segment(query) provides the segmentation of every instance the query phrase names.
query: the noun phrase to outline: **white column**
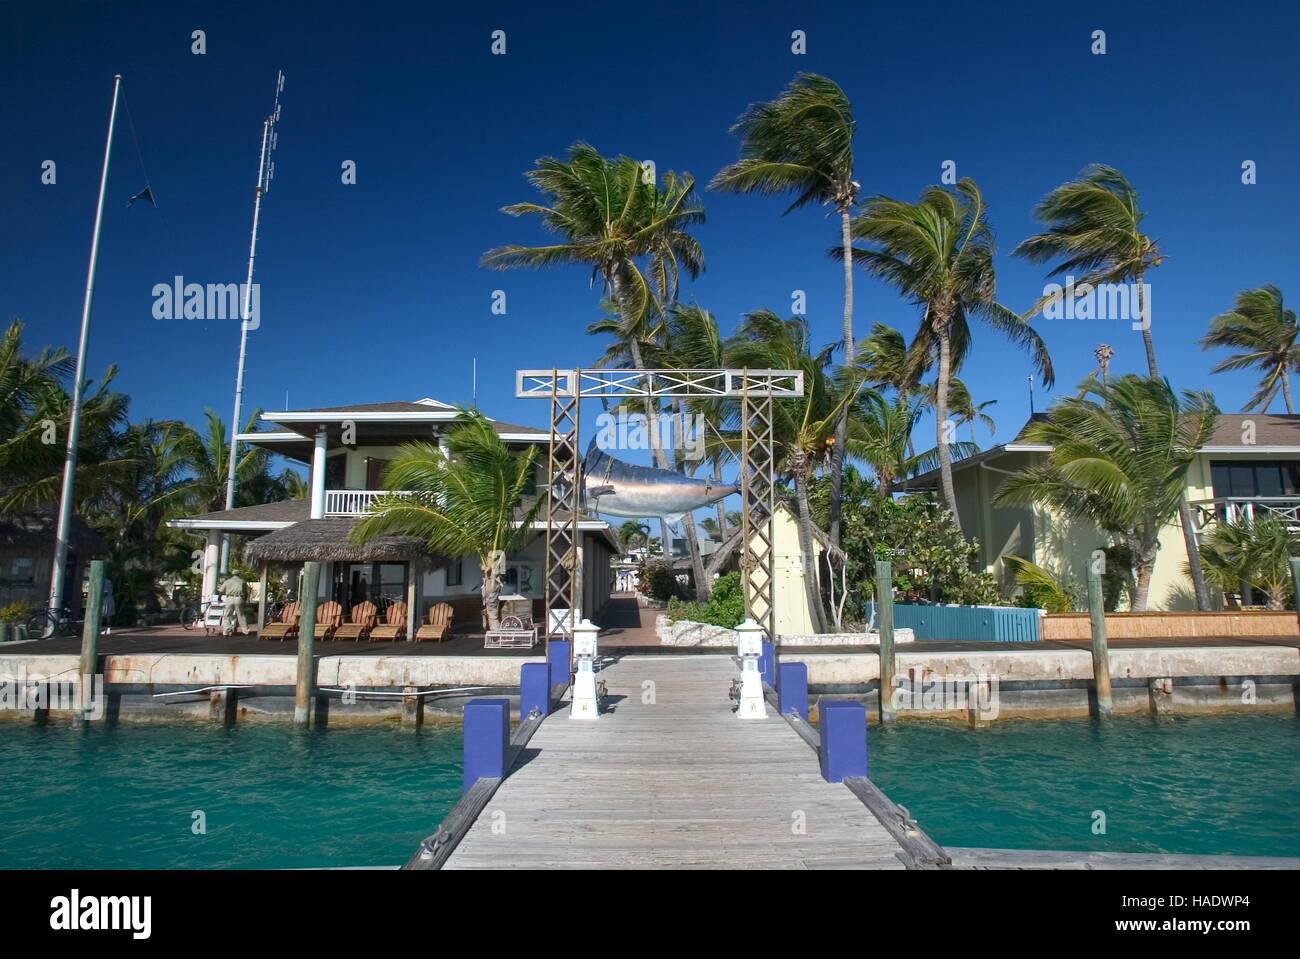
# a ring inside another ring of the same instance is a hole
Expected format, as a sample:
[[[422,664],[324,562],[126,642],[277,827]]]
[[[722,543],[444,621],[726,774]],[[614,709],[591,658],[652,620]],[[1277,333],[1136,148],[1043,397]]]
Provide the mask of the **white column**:
[[[311,474],[311,485],[310,518],[315,519],[324,518],[327,436],[326,431],[322,429],[316,432]]]
[[[218,571],[221,547],[221,534],[215,530],[209,530],[206,537],[202,569],[202,592],[200,603],[205,602],[216,592]]]

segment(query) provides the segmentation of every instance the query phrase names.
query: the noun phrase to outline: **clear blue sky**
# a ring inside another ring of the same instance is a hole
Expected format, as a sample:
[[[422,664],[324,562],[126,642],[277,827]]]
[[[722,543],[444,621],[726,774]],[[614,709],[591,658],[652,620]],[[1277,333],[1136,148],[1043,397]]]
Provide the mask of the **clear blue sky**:
[[[1251,374],[1208,375],[1215,358],[1194,343],[1240,289],[1274,282],[1299,305],[1294,225],[1300,218],[1297,39],[1300,16],[1293,4],[1129,3],[735,4],[499,4],[466,13],[439,5],[7,3],[0,13],[0,86],[5,90],[0,158],[0,313],[25,320],[29,348],[58,343],[75,350],[113,74],[119,73],[159,209],[124,203],[146,184],[125,112],[119,114],[98,278],[89,371],[116,363],[134,417],[199,419],[208,405],[229,422],[239,334],[237,321],[154,320],[151,288],[181,273],[190,282],[243,282],[262,117],[270,110],[277,68],[287,74],[273,188],[264,206],[256,279],[262,284],[261,328],[250,336],[245,407],[293,408],[432,396],[451,403],[470,400],[472,358],[479,358],[479,407],[499,418],[543,426],[545,404],[513,398],[513,370],[591,362],[605,345],[582,332],[597,315],[598,295],[582,268],[497,274],[478,267],[479,255],[496,244],[545,242],[538,225],[499,213],[501,205],[536,198],[523,176],[535,159],[585,139],[608,155],[624,153],[694,175],[702,186],[737,153],[728,129],[749,102],[774,97],[798,70],[825,73],[846,89],[859,123],[855,163],[863,191],[914,200],[948,159],[982,186],[999,241],[999,300],[1022,311],[1042,292],[1044,270],[1007,255],[1034,227],[1029,211],[1039,197],[1095,160],[1119,167],[1140,190],[1148,229],[1169,255],[1153,276],[1153,332],[1162,370],[1179,387],[1211,387],[1224,410],[1236,410],[1254,388]],[[701,193],[709,219],[698,231],[708,271],[681,292],[714,312],[728,332],[746,310],[790,311],[791,290],[804,289],[817,342],[837,339],[842,306],[841,268],[825,255],[839,232],[818,208],[782,215],[786,200]],[[1065,393],[1091,369],[1098,340],[1115,346],[1114,372],[1145,370],[1139,337],[1124,321],[1039,321]],[[1011,437],[1028,415],[1026,358],[980,330],[963,374],[977,401],[993,399],[999,440]],[[859,271],[854,322],[859,337],[878,319],[912,334],[917,311]],[[492,30],[507,31],[507,55],[490,54]],[[791,54],[792,30],[807,31],[807,56]],[[1090,54],[1092,30],[1106,30],[1107,55]],[[507,292],[508,315],[491,314],[492,290]],[[1258,184],[1241,184],[1242,161],[1256,161]],[[191,54],[192,30],[206,30],[206,55]],[[41,163],[57,162],[57,184],[41,185]],[[356,161],[357,185],[341,184],[343,161]]]

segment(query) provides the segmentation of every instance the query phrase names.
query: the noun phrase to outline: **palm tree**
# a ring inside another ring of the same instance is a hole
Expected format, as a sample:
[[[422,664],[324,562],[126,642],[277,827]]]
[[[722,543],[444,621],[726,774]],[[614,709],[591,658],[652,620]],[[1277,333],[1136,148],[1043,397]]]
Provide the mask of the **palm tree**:
[[[629,519],[621,525],[617,534],[621,552],[625,555],[633,548],[639,545],[643,545],[648,542],[650,528],[637,520]]]
[[[522,518],[514,514],[525,493],[532,489],[535,446],[518,456],[509,451],[490,421],[478,411],[460,407],[464,420],[446,433],[447,454],[430,442],[404,445],[384,472],[385,489],[411,491],[407,494],[393,493],[377,498],[372,512],[355,525],[350,538],[359,543],[384,533],[420,537],[431,551],[454,557],[476,555],[482,572],[481,594],[490,629],[496,629],[500,621],[501,556],[519,551],[534,535],[532,526],[543,500],[535,501]]]
[[[614,321],[599,321],[587,329],[589,333],[612,332],[632,369],[645,370],[644,346],[656,339],[655,322],[662,318],[667,304],[676,300],[681,270],[694,279],[704,268],[702,249],[686,228],[705,222],[704,210],[694,195],[694,177],[669,171],[662,176],[662,188],[646,175],[646,169],[631,157],[606,158],[588,144],[578,143],[569,148],[567,159],[541,157],[525,177],[545,197],[546,203],[518,203],[502,208],[512,216],[537,215],[545,229],[563,242],[541,247],[510,245],[491,249],[482,256],[482,265],[493,269],[536,268],[575,264],[591,268],[593,284],[599,278],[603,297],[610,296],[617,313]],[[647,396],[643,401],[654,465],[668,469],[667,458],[658,439],[658,408]],[[700,566],[693,525],[685,533],[695,566]]]
[[[1135,285],[1141,331],[1147,356],[1149,377],[1159,377],[1143,283],[1146,271],[1161,264],[1163,256],[1156,242],[1141,232],[1141,223],[1146,214],[1138,209],[1138,192],[1117,169],[1101,164],[1091,164],[1077,178],[1056,188],[1038,202],[1032,216],[1049,229],[1023,241],[1012,252],[1039,264],[1059,260],[1057,267],[1048,275],[1071,275],[1075,270],[1084,274],[1075,281],[1075,289],[1094,288],[1102,284],[1131,283]],[[1190,508],[1184,498],[1178,510],[1199,611],[1209,611],[1209,597],[1201,565]],[[1029,316],[1041,309],[1053,296],[1044,295],[1031,309]]]
[[[224,508],[228,466],[229,448],[223,421],[212,409],[206,408],[204,433],[187,426],[176,442],[193,477],[190,487],[192,504],[203,511],[216,511]],[[265,449],[249,445],[236,464],[237,495],[236,506],[246,506],[285,498],[284,493],[273,490],[274,482],[268,474],[270,455]],[[250,414],[244,432],[257,432],[261,409],[256,409]]]
[[[869,272],[886,280],[922,308],[922,320],[909,350],[914,368],[936,358],[939,373],[935,393],[937,445],[944,500],[959,530],[960,519],[953,487],[947,423],[951,380],[970,347],[969,318],[976,318],[1027,350],[1046,387],[1055,382],[1051,362],[1042,339],[1021,316],[995,301],[994,241],[982,195],[973,180],[963,177],[951,192],[939,186],[928,187],[915,205],[880,195],[869,199],[851,227],[855,238],[874,244],[871,248],[854,248],[851,256]]]
[[[843,346],[846,366],[854,364],[852,263],[849,259],[851,213],[861,185],[853,179],[853,137],[856,127],[849,100],[838,85],[824,76],[800,72],[776,100],[751,104],[730,131],[741,139],[741,159],[718,172],[709,188],[735,193],[796,194],[786,213],[810,203],[834,206],[840,217],[844,281]],[[847,426],[847,409],[837,423],[831,461],[832,490],[828,534],[838,547],[840,531],[840,491]]]
[[[46,347],[33,357],[25,354],[22,347],[23,324],[15,318],[0,341],[0,512],[16,511],[58,503],[62,481],[66,438],[73,400],[63,384],[75,371],[75,364],[66,350]],[[83,397],[74,507],[82,513],[107,492],[122,466],[112,454],[117,432],[127,424],[128,397],[109,388],[118,370],[110,365],[93,391],[87,382]]]
[[[916,454],[912,451],[912,432],[923,411],[923,400],[897,396],[891,402],[872,389],[863,389],[856,403],[850,421],[847,454],[871,467],[881,493],[887,497],[892,493],[897,482],[917,473],[936,468],[938,464],[938,447]],[[979,449],[974,443],[954,442],[950,447],[957,456],[973,455]]]
[[[1201,543],[1201,560],[1215,584],[1227,596],[1240,590],[1245,604],[1251,604],[1251,590],[1258,587],[1268,598],[1268,608],[1283,611],[1291,585],[1289,560],[1300,552],[1300,539],[1280,516],[1260,510],[1251,518],[1244,517],[1218,522]]]
[[[1178,513],[1190,464],[1211,434],[1218,411],[1209,392],[1184,391],[1181,401],[1167,381],[1128,374],[1104,384],[1092,377],[1084,381],[1085,398],[1063,397],[1052,406],[1046,418],[1026,426],[1025,441],[1050,445],[1046,460],[1006,479],[994,497],[999,505],[1047,505],[1069,519],[1087,520],[1122,540],[1130,548],[1136,579],[1132,611],[1146,611],[1151,574],[1156,558],[1160,530]]]
[[[997,404],[997,399],[975,404],[965,383],[954,376],[950,385],[948,405],[951,413],[956,415],[956,425],[970,424],[972,452],[978,452],[979,448],[975,438],[975,422],[979,422],[989,430],[991,436],[995,435],[996,427],[994,420],[983,410]],[[937,392],[937,382],[932,393],[932,398]]]
[[[835,344],[814,354],[810,351],[808,322],[797,316],[783,321],[772,311],[758,310],[746,315],[735,337],[728,342],[729,365],[756,368],[797,369],[803,372],[805,392],[801,397],[773,401],[773,444],[778,473],[791,477],[794,485],[803,576],[814,631],[825,632],[827,628],[814,549],[813,521],[808,498],[808,485],[817,469],[828,464],[838,421],[846,407],[855,402],[862,374],[855,370],[837,380],[828,373]]]
[[[1297,343],[1297,319],[1294,310],[1284,309],[1281,289],[1271,285],[1238,292],[1233,310],[1212,318],[1207,336],[1199,341],[1204,349],[1223,347],[1242,351],[1216,364],[1210,372],[1215,373],[1252,367],[1259,367],[1264,374],[1257,392],[1242,409],[1249,413],[1257,406],[1265,412],[1280,387],[1288,414],[1294,412],[1288,373],[1300,367],[1300,347]]]

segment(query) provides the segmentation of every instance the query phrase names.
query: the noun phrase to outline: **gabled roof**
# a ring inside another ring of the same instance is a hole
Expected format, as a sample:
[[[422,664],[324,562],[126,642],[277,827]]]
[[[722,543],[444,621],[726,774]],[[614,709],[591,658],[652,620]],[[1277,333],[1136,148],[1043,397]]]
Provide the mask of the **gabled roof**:
[[[1219,413],[1210,439],[1199,451],[1204,453],[1262,455],[1281,453],[1300,453],[1300,414]],[[954,470],[963,469],[998,458],[1007,453],[1050,451],[1051,447],[1028,439],[1026,434],[1031,424],[1046,420],[1047,413],[1035,413],[1021,428],[1012,440],[951,463]],[[927,488],[937,483],[941,471],[934,469],[906,481],[905,489]]]

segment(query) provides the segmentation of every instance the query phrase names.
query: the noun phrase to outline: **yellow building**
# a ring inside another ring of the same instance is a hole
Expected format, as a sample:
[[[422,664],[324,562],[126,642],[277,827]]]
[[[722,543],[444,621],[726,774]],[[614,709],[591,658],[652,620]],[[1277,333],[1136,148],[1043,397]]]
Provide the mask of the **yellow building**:
[[[1023,441],[1023,428],[1014,440],[953,463],[953,481],[964,534],[979,541],[981,559],[1008,595],[1014,591],[1014,576],[1001,562],[1002,555],[1018,555],[1082,585],[1091,553],[1113,541],[1091,524],[1073,522],[1048,509],[994,506],[993,497],[1006,476],[1045,458],[1051,447]],[[1198,537],[1222,519],[1266,511],[1282,515],[1300,531],[1300,415],[1252,414],[1219,414],[1211,440],[1198,451],[1187,474],[1186,491]],[[1196,609],[1191,579],[1182,572],[1188,556],[1177,515],[1161,532],[1157,557],[1151,580],[1148,609],[1180,611]],[[938,490],[939,475],[936,469],[910,481],[907,488]]]

